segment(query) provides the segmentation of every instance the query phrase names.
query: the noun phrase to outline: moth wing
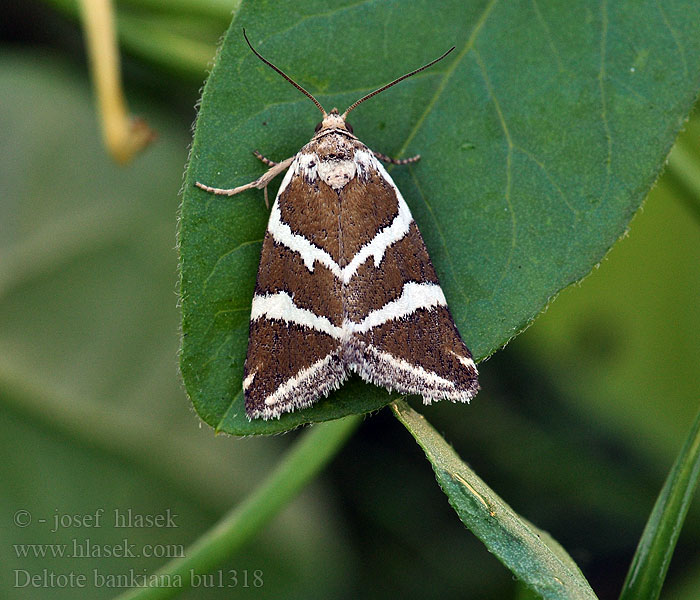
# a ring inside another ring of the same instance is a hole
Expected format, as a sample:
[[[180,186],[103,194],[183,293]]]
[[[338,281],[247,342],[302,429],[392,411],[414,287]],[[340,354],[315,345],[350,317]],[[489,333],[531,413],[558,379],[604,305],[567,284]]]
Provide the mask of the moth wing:
[[[244,371],[244,389],[246,412],[249,418],[276,418],[282,414],[310,406],[320,397],[339,387],[347,376],[341,353],[342,302],[337,271],[338,228],[337,224],[338,196],[321,182],[316,187],[307,185],[298,168],[298,155],[285,176],[273,206],[264,239],[252,307],[248,350]]]
[[[347,312],[345,353],[347,365],[367,381],[402,393],[422,395],[426,404],[438,400],[469,401],[479,389],[475,364],[455,325],[421,235],[401,194],[382,165],[374,159],[377,174],[368,178],[362,191],[366,202],[376,207],[378,213],[387,215],[355,251],[354,258],[356,269],[350,269],[346,275],[345,295]]]

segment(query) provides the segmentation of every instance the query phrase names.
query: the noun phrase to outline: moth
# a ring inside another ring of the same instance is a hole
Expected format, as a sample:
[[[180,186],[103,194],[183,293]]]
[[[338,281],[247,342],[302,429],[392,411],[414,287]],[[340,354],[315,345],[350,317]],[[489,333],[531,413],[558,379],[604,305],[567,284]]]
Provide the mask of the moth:
[[[336,107],[327,113],[317,99],[254,49],[243,30],[243,36],[254,54],[309,98],[324,115],[310,141],[296,155],[276,163],[254,152],[270,169],[258,179],[230,190],[195,183],[209,193],[232,196],[252,188],[265,189],[273,178],[286,171],[272,207],[263,243],[251,312],[248,350],[242,378],[247,418],[279,418],[282,414],[307,407],[341,386],[352,371],[371,383],[402,393],[422,395],[426,404],[442,399],[467,402],[479,391],[476,366],[456,327],[419,230],[402,195],[380,161],[402,164],[416,162],[420,156],[397,161],[369,149],[355,136],[346,116],[362,102],[442,60],[453,48],[435,60],[360,98],[341,114]]]

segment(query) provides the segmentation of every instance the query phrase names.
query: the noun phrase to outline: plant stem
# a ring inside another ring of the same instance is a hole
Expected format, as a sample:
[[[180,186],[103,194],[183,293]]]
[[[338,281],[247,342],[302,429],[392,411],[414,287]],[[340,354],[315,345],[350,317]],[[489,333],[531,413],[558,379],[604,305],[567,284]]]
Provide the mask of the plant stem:
[[[700,472],[700,413],[698,413],[689,435],[674,464],[657,499],[639,543],[620,596],[620,600],[654,600],[658,598],[684,521],[695,490]]]
[[[238,506],[233,509],[217,524],[186,550],[185,557],[174,560],[156,573],[164,579],[181,582],[179,586],[167,587],[145,587],[131,590],[119,596],[117,600],[160,600],[173,597],[191,585],[191,573],[201,574],[209,572],[253,537],[323,468],[340,449],[349,436],[360,424],[363,416],[356,415],[312,426],[295,444],[274,471],[263,484]]]
[[[145,17],[137,15],[121,14],[119,18],[119,35],[120,41],[126,50],[173,72],[180,73],[199,80],[205,76],[208,66],[212,63],[216,50],[215,44],[207,41],[212,36],[208,35],[203,39],[197,39],[194,35],[188,36],[173,30],[169,22],[161,17]]]
[[[114,22],[114,10],[110,0],[81,0],[81,12],[92,79],[97,101],[99,115],[101,120],[104,143],[113,159],[122,165],[128,162],[154,139],[154,134],[143,120],[133,118],[129,115],[121,83],[119,53]]]

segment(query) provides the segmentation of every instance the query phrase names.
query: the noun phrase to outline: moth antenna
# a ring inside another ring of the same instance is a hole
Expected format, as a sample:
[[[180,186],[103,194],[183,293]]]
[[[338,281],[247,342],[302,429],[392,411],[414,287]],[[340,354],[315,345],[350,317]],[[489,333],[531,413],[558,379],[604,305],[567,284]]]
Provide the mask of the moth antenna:
[[[343,113],[342,117],[345,118],[349,112],[356,108],[361,103],[393,86],[407,78],[412,76],[430,67],[443,59],[455,49],[455,46],[451,48],[438,58],[419,68],[404,75],[385,85],[361,98],[355,102]]]
[[[243,28],[243,34],[246,41],[252,52],[263,62],[279,74],[290,83],[309,98],[310,98],[323,114],[325,118],[327,114],[325,110],[315,97],[276,66],[266,59],[253,47],[246,34],[245,28]]]

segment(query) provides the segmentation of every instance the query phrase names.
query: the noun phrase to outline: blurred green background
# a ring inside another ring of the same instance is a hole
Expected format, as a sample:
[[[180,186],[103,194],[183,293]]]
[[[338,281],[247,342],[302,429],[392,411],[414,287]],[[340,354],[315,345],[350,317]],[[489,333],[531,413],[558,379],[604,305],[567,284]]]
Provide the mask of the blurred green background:
[[[0,587],[5,598],[110,598],[119,592],[98,577],[121,573],[146,574],[163,564],[165,558],[88,558],[32,557],[32,544],[74,544],[156,546],[167,554],[191,543],[260,482],[299,433],[256,439],[217,437],[196,418],[180,385],[177,364],[178,336],[176,222],[181,184],[198,94],[217,40],[229,23],[229,3],[181,3],[177,18],[154,2],[120,4],[126,90],[133,112],[146,117],[160,138],[128,168],[114,166],[103,150],[88,79],[81,34],[72,1],[50,3],[28,2],[7,7],[1,25],[0,67],[0,297],[0,443],[4,459],[0,463]],[[420,409],[482,477],[521,514],[549,532],[571,553],[601,599],[616,598],[647,516],[700,403],[700,145],[700,116],[691,120],[671,156],[671,164],[630,226],[629,234],[585,281],[564,291],[524,334],[480,366],[482,391],[470,408],[445,404]],[[421,451],[386,408],[369,418],[323,476],[296,500],[250,545],[221,568],[228,583],[234,571],[246,597],[277,598],[512,598],[518,593],[512,577],[461,524],[438,487]],[[688,516],[662,598],[691,600],[700,597],[700,507],[696,500]],[[177,527],[121,530],[113,526],[114,509],[140,514],[174,513]],[[49,584],[25,585],[27,575],[87,573],[87,587],[81,591]],[[182,598],[229,598],[231,589],[213,587],[186,592]],[[81,517],[105,510],[101,527],[77,527]],[[68,526],[52,532],[55,515],[66,515]],[[263,587],[252,586],[254,571],[262,571]],[[242,588],[246,572],[251,588]]]

